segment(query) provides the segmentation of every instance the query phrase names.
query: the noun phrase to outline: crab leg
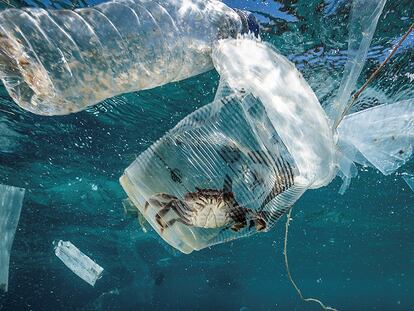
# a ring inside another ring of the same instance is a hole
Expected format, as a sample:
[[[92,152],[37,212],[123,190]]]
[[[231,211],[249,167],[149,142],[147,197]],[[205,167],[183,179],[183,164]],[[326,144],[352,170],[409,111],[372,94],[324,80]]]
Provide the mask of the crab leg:
[[[247,224],[247,222],[245,221],[243,222],[237,223],[233,225],[230,229],[236,232],[237,232],[241,229],[245,227]]]
[[[177,221],[187,225],[190,225],[190,221],[186,212],[185,214],[185,206],[180,200],[176,199],[174,199],[168,203],[155,215],[155,219],[156,221],[159,225],[161,229],[161,233],[166,228],[171,226],[172,225]],[[176,213],[180,218],[172,219],[166,222],[163,218],[171,209],[175,211]]]
[[[179,201],[178,200],[179,204],[175,205],[172,206],[172,208],[177,214],[177,215],[187,223],[190,223],[190,219],[189,210],[187,207],[183,202]]]
[[[172,195],[170,195],[166,193],[158,193],[149,198],[148,201],[145,202],[144,208],[145,212],[150,204],[151,205],[157,208],[162,208],[166,204],[162,202],[165,201],[169,201],[178,200],[178,198]]]
[[[167,227],[167,223],[163,220],[163,218],[168,212],[171,208],[171,206],[170,206],[172,202],[171,202],[165,206],[162,210],[155,215],[155,219],[157,223],[158,223],[162,230],[163,229]]]
[[[166,222],[166,227],[172,226],[175,222],[179,222],[185,225],[190,226],[191,226],[191,224],[180,218],[176,218],[172,219]]]

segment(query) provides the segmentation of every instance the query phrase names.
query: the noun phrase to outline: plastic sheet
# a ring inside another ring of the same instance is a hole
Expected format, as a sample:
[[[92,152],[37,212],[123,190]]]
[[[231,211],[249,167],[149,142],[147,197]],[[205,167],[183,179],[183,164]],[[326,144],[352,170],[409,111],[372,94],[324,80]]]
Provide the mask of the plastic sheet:
[[[19,221],[23,199],[25,191],[24,189],[0,184],[0,291],[8,291],[8,282],[10,258],[10,254],[13,241],[17,226]]]
[[[269,120],[268,124],[262,124],[263,127],[273,127],[293,157],[301,176],[301,183],[311,188],[317,188],[329,183],[335,174],[334,140],[329,121],[316,96],[304,78],[291,62],[275,50],[273,46],[247,37],[236,40],[230,39],[220,41],[213,52],[213,62],[220,75],[222,83],[232,90],[240,90],[253,95],[262,103],[264,112]],[[249,125],[254,128],[254,124]]]
[[[328,116],[330,117],[332,124],[338,123],[344,112],[346,107],[351,99],[351,94],[354,90],[358,79],[366,60],[367,53],[379,19],[385,4],[387,0],[353,0],[352,4],[351,19],[349,25],[348,58],[344,71],[342,80],[336,97],[332,104],[326,108]]]
[[[240,15],[218,0],[176,0],[156,1],[134,0],[114,0],[96,6],[72,10],[46,10],[38,8],[8,9],[0,12],[0,76],[12,98],[23,108],[38,114],[48,115],[65,114],[82,110],[105,99],[122,93],[152,88],[167,83],[187,78],[212,69],[211,56],[212,44],[221,38],[234,37],[251,25],[244,25]]]
[[[95,285],[96,281],[100,278],[102,274],[104,269],[83,253],[75,246],[69,241],[64,241],[60,240],[57,244],[55,251],[56,256],[73,272],[82,279],[86,282],[93,286]]]
[[[414,100],[405,100],[387,105],[381,105],[346,116],[338,128],[339,144],[348,148],[345,153],[342,147],[342,151],[354,162],[362,164],[369,163],[376,168],[381,171],[384,175],[388,175],[394,172],[409,160],[413,153],[414,147]]]

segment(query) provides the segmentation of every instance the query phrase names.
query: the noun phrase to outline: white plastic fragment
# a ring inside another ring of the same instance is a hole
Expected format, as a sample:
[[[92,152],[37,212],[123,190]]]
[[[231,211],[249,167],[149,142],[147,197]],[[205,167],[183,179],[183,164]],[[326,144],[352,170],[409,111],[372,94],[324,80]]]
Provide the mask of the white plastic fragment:
[[[222,80],[233,90],[243,90],[256,96],[264,107],[264,112],[269,120],[267,127],[275,130],[291,154],[300,172],[300,180],[296,180],[295,184],[301,183],[312,189],[328,184],[334,176],[334,161],[333,156],[334,140],[328,119],[315,94],[307,82],[293,64],[287,58],[280,54],[269,44],[245,37],[238,40],[228,39],[220,41],[213,51],[213,63]],[[250,109],[252,105],[245,105],[245,110]]]
[[[9,270],[10,254],[13,241],[20,215],[25,189],[14,187],[0,184],[0,291],[8,292],[8,280]]]
[[[91,285],[94,286],[96,282],[101,276],[104,269],[82,252],[75,246],[69,241],[64,241],[60,240],[57,245],[55,249],[55,255],[73,272],[78,276]]]

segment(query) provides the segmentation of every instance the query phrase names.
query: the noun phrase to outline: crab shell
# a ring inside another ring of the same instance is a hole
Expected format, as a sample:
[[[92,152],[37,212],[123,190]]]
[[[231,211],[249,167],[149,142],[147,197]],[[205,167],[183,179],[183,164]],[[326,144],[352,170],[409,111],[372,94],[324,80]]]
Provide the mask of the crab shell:
[[[227,226],[235,221],[237,222],[240,218],[245,218],[244,212],[242,208],[238,206],[232,193],[219,190],[209,189],[197,189],[196,192],[187,193],[184,198],[184,202],[188,209],[189,221],[194,227],[211,228],[218,228]],[[238,215],[240,217],[234,217]]]

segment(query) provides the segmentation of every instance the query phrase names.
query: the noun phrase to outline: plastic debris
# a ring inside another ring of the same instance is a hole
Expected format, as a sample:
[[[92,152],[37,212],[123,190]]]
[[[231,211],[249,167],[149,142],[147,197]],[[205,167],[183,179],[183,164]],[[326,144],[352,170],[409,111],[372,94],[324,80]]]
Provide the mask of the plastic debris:
[[[14,237],[20,216],[23,199],[25,191],[24,189],[0,184],[0,291],[8,292],[8,282],[10,258],[10,254]]]
[[[351,94],[355,87],[358,79],[365,63],[367,54],[380,16],[383,10],[386,0],[352,0],[351,20],[349,24],[348,56],[348,60],[345,66],[342,80],[335,100],[326,108],[328,115],[335,128],[338,125],[348,104],[351,99]]]
[[[69,241],[64,241],[60,240],[55,248],[55,255],[73,272],[82,279],[94,287],[96,281],[101,277],[104,269],[83,253],[75,246]]]
[[[404,100],[393,104],[381,105],[374,107],[346,116],[339,126],[338,131],[341,145],[347,148],[346,153],[351,161],[362,164],[369,164],[381,171],[384,175],[388,175],[394,172],[411,158],[414,150],[414,100]]]
[[[121,183],[130,198],[161,237],[174,247],[185,253],[255,233],[269,230],[284,213],[303,193],[306,189],[326,184],[334,175],[333,151],[334,147],[332,132],[324,112],[309,86],[293,65],[270,46],[249,37],[236,40],[222,40],[213,52],[213,62],[221,77],[219,91],[214,102],[192,113],[146,151],[127,169],[121,179]]]
[[[258,24],[249,13],[229,8],[219,0],[171,0],[157,1],[135,0],[114,0],[94,6],[72,10],[45,10],[40,8],[8,9],[0,12],[0,77],[13,100],[23,108],[37,114],[48,115],[66,114],[82,110],[107,98],[123,93],[152,88],[167,83],[184,79],[212,69],[211,54],[213,43],[223,38],[234,37],[241,33],[249,31],[258,32]]]
[[[286,211],[294,204],[307,189],[314,189],[328,185],[338,173],[345,181],[340,193],[345,191],[352,177],[356,177],[355,163],[369,163],[385,174],[392,173],[412,156],[414,110],[412,101],[403,101],[388,105],[381,105],[342,118],[339,128],[330,120],[310,87],[292,63],[270,46],[251,36],[237,38],[222,40],[215,46],[212,56],[214,65],[220,76],[220,84],[214,101],[189,115],[135,160],[126,170],[120,181],[129,198],[163,239],[182,252],[187,253],[230,240],[269,230]]]

